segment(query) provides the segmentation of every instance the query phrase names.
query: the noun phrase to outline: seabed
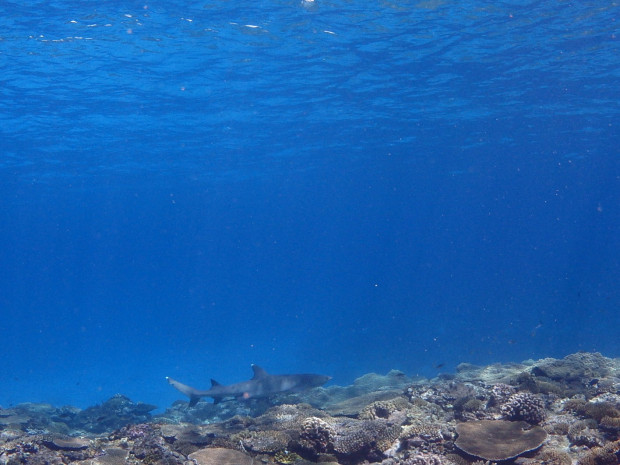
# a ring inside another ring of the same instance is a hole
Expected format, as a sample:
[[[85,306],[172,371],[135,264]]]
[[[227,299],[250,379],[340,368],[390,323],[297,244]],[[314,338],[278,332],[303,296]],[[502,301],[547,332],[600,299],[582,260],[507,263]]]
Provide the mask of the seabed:
[[[351,465],[364,464],[399,465],[479,465],[495,463],[526,465],[612,465],[620,463],[620,359],[607,358],[598,353],[576,353],[561,359],[549,358],[518,363],[483,366],[460,364],[455,374],[413,379],[396,370],[383,375],[366,374],[350,385],[318,388],[302,393],[246,401],[200,402],[192,409],[183,401],[176,402],[162,414],[150,414],[156,407],[117,395],[102,404],[82,410],[71,407],[58,408],[45,404],[23,404],[0,411],[0,464],[69,464],[94,465],[141,464],[160,465],[228,465],[293,464]]]

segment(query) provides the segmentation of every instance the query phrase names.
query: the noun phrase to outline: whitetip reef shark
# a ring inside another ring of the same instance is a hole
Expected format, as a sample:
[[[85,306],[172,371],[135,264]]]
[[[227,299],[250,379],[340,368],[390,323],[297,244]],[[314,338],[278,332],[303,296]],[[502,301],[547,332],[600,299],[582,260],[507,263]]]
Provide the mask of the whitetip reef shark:
[[[328,376],[315,374],[295,374],[271,375],[262,368],[256,365],[251,365],[254,375],[250,380],[228,385],[223,385],[212,379],[211,390],[198,390],[166,376],[166,380],[175,388],[190,398],[189,406],[193,407],[201,397],[212,397],[217,404],[222,398],[233,397],[239,400],[245,400],[255,398],[264,397],[283,392],[300,392],[312,388],[321,386],[332,378]]]

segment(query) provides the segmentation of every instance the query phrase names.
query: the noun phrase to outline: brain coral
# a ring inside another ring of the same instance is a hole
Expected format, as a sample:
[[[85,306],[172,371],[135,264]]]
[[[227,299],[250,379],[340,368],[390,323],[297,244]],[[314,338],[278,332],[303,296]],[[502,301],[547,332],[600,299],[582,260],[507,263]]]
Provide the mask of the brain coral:
[[[541,446],[547,437],[547,433],[540,427],[536,426],[532,427],[528,423],[497,420],[482,420],[458,424],[456,429],[459,436],[455,442],[456,446],[465,453],[488,461],[500,461],[512,459],[526,452],[534,450]]]

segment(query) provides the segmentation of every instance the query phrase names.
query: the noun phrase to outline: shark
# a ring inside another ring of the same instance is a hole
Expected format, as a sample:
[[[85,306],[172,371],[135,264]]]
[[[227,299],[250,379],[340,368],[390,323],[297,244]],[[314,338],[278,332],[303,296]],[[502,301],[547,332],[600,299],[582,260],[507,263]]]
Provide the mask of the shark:
[[[199,390],[166,376],[168,383],[185,395],[189,397],[189,406],[193,407],[202,397],[212,397],[216,404],[224,398],[232,397],[241,400],[264,397],[283,392],[299,392],[324,385],[332,377],[318,374],[291,374],[273,375],[257,365],[252,364],[251,367],[253,371],[253,376],[250,380],[228,385],[221,384],[211,378],[211,388],[207,390]]]

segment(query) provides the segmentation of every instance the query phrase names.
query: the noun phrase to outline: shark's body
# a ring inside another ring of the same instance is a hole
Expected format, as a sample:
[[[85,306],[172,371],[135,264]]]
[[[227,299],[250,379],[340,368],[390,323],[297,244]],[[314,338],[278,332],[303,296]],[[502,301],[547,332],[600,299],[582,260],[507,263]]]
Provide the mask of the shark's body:
[[[198,390],[168,377],[166,378],[171,385],[190,398],[189,407],[194,406],[201,397],[212,397],[216,403],[227,397],[232,397],[242,400],[267,396],[283,392],[299,392],[308,389],[321,386],[332,378],[328,376],[316,374],[271,375],[257,365],[252,365],[254,376],[250,380],[230,385],[223,385],[212,379],[211,390]]]

